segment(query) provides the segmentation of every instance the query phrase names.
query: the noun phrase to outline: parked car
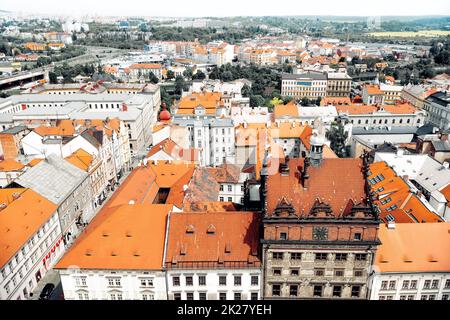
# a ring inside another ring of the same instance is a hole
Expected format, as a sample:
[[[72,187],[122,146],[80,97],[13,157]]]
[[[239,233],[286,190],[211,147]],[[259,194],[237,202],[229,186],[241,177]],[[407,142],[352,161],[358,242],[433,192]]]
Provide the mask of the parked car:
[[[41,292],[39,299],[42,300],[48,300],[51,294],[55,288],[55,285],[51,283],[47,283],[49,284],[46,284]]]

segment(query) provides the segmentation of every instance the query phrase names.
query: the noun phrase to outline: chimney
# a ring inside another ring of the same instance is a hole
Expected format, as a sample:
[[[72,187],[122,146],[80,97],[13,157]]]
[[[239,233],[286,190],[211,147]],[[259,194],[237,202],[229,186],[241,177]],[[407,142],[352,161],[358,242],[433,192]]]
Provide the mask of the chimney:
[[[285,158],[285,162],[280,164],[280,172],[282,176],[288,176],[289,174],[289,156],[286,156]]]
[[[448,133],[446,132],[442,132],[444,133],[441,133],[439,138],[440,138],[441,141],[448,141]]]
[[[305,158],[304,161],[304,163],[301,174],[301,183],[305,190],[309,188],[309,180],[308,167],[310,166],[310,162],[309,158]]]

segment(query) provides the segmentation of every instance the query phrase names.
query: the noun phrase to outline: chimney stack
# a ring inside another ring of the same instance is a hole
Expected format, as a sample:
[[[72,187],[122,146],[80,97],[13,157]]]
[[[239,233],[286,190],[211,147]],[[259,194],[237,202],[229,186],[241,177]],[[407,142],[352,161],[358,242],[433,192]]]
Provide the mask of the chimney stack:
[[[301,174],[301,183],[304,188],[304,189],[308,189],[309,185],[309,179],[308,168],[310,164],[310,162],[309,158],[305,158],[304,161],[304,163]]]

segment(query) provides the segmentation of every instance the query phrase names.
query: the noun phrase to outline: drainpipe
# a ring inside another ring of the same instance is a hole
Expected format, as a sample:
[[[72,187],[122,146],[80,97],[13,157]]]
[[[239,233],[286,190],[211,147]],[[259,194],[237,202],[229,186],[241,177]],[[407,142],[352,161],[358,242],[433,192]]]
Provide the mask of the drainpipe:
[[[167,221],[167,225],[165,235],[165,239],[163,257],[163,262],[162,271],[164,272],[166,288],[166,300],[168,300],[168,291],[169,283],[167,271],[166,266],[166,259],[168,243],[168,239],[170,226],[170,221],[172,210],[173,209],[171,209],[168,214]]]

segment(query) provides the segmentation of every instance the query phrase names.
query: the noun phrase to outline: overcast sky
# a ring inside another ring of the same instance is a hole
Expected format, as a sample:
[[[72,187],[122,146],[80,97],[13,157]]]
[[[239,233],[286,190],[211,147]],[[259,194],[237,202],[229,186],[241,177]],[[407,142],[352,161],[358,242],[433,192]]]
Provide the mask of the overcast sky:
[[[68,15],[93,15],[118,16],[127,15],[179,17],[188,16],[250,16],[273,15],[332,15],[357,16],[400,15],[406,16],[413,15],[450,15],[450,0],[374,0],[370,1],[354,0],[227,0],[220,1],[212,0],[91,0],[0,0],[0,10],[14,11],[25,13],[59,14]]]

